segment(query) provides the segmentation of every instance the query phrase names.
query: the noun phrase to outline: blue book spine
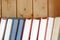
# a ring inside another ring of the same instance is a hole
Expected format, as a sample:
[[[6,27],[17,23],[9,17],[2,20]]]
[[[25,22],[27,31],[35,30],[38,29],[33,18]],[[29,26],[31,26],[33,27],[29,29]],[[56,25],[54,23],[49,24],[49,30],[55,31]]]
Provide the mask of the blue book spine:
[[[20,19],[19,24],[18,30],[17,33],[16,40],[21,40],[22,32],[24,24],[24,19]]]
[[[10,39],[11,40],[15,40],[16,36],[16,34],[18,26],[18,19],[13,19],[13,23],[11,32]]]

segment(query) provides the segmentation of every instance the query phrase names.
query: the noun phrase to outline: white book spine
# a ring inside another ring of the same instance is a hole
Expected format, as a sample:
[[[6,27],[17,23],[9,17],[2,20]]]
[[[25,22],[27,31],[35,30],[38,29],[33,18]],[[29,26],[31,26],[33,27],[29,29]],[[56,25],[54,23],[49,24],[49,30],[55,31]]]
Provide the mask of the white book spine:
[[[45,34],[46,27],[47,21],[47,19],[42,19],[41,17],[41,20],[39,32],[38,40],[44,40]]]
[[[12,19],[8,19],[7,23],[6,28],[4,39],[5,40],[9,40],[10,36],[10,34],[12,26],[12,22],[13,20]]]
[[[4,33],[5,28],[6,24],[6,19],[1,19],[1,23],[0,30],[0,40],[2,40]]]
[[[51,40],[51,36],[53,27],[54,18],[50,18],[49,16],[48,21],[47,31],[46,36],[46,40]]]
[[[50,40],[58,40],[59,33],[60,25],[60,17],[56,17],[54,22],[54,26],[52,35],[52,39]]]
[[[37,38],[38,30],[39,24],[39,20],[33,19],[33,22],[31,32],[30,40],[36,40]]]
[[[28,40],[30,29],[31,25],[31,21],[33,20],[29,19],[31,20],[27,19],[26,19],[25,23],[24,28],[22,39],[23,40]]]

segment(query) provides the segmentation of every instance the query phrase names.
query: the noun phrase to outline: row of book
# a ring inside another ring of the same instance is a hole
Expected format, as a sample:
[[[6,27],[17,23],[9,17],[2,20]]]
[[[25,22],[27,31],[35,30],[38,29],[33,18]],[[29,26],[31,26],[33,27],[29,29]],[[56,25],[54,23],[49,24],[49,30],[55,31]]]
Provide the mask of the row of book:
[[[60,17],[52,18],[53,17],[49,17],[47,18],[33,19],[25,19],[19,18],[21,19],[15,18],[7,18],[9,19],[5,18],[1,18],[0,21],[0,40],[60,40],[59,29],[60,31]]]

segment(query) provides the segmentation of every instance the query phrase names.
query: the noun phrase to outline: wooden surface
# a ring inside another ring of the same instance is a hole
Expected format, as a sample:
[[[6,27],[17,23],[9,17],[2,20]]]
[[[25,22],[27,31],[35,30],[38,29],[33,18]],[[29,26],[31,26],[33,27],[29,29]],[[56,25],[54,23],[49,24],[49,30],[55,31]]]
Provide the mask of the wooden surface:
[[[23,18],[21,17],[26,18],[32,18],[32,0],[17,0],[17,17],[19,18]]]
[[[15,17],[20,18],[35,18],[46,17],[50,16],[51,17],[59,17],[60,15],[60,0],[2,0],[2,3],[1,0],[0,1],[0,18],[1,16],[4,17],[10,18],[8,17],[17,18]]]
[[[33,12],[34,18],[45,17],[47,17],[47,10],[48,12],[47,7],[47,0],[33,0]]]
[[[0,1],[0,18],[1,16],[1,0]]]
[[[54,0],[49,0],[49,16],[55,17],[54,16]]]
[[[58,16],[60,16],[60,0],[54,0],[54,13],[55,17]]]
[[[59,17],[60,15],[60,0],[49,0],[49,16]]]
[[[2,17],[16,17],[16,0],[2,0]]]

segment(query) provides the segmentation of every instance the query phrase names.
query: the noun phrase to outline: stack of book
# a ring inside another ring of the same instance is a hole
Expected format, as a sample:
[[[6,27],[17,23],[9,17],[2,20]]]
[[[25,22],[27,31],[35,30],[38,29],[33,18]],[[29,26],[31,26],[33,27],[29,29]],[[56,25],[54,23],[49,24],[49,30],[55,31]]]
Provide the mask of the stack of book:
[[[19,18],[21,19],[15,18],[7,18],[9,19],[5,18],[1,18],[0,21],[0,40],[60,40],[60,34],[59,36],[60,32],[60,17],[52,18],[54,17],[49,17],[47,18],[33,19],[27,19]]]

